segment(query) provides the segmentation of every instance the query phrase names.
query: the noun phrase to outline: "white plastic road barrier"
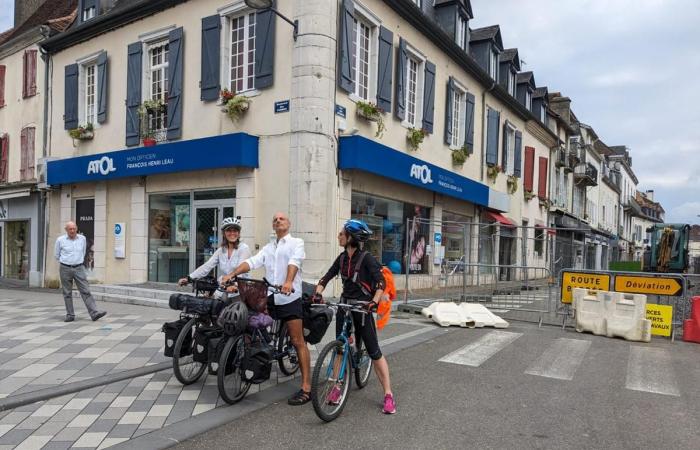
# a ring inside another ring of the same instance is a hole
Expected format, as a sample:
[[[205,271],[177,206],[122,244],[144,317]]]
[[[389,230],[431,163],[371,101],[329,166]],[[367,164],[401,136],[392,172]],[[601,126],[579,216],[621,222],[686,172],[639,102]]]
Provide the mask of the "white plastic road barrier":
[[[576,331],[581,332],[587,331],[597,335],[606,335],[606,330],[605,315],[606,315],[604,299],[599,296],[599,291],[590,291],[586,289],[576,288],[573,291],[573,303],[575,311]]]
[[[610,297],[610,301],[606,302],[607,318],[606,316],[607,334],[608,337],[621,337],[627,340],[634,341],[651,342],[651,321],[646,319],[646,295],[640,294],[632,294],[613,292],[606,292]]]
[[[461,303],[459,306],[465,316],[471,318],[474,322],[474,326],[479,328],[484,327],[505,328],[509,327],[509,323],[486,308],[484,305],[471,303]]]
[[[488,326],[498,328],[507,328],[509,324],[504,320],[498,316],[492,313],[483,305],[464,303],[459,304],[444,302],[435,302],[422,310],[421,312],[424,317],[431,319],[441,326],[449,326],[454,325],[471,328]]]

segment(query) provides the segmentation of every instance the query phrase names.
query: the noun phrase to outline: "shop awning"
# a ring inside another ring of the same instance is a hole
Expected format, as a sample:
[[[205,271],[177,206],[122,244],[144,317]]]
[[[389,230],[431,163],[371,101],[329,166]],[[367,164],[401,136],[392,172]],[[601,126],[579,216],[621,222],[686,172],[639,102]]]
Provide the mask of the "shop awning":
[[[49,185],[58,185],[70,183],[107,180],[120,178],[233,167],[258,168],[258,138],[243,132],[161,144],[151,147],[141,147],[105,153],[49,161],[47,165],[47,181]]]
[[[503,215],[499,213],[490,211],[486,211],[485,214],[488,218],[502,225],[509,227],[514,227],[517,225],[509,219]]]

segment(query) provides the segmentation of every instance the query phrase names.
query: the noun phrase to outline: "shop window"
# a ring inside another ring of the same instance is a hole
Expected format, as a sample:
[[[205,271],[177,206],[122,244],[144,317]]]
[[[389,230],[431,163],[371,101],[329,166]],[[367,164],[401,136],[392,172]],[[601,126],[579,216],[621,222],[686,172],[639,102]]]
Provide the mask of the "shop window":
[[[472,218],[457,214],[447,212],[443,212],[441,231],[444,248],[444,253],[443,262],[447,267],[450,272],[455,271],[462,272],[467,267],[463,264],[470,262],[470,236]],[[440,254],[443,250],[435,248],[436,255]]]
[[[375,196],[358,192],[352,192],[352,217],[366,222],[373,231],[373,235],[366,245],[366,249],[380,261],[395,272],[406,273],[405,256],[408,252],[410,258],[409,269],[410,273],[428,273],[429,258],[426,254],[426,246],[428,245],[430,208]],[[407,231],[407,223],[410,218],[411,222]]]
[[[189,273],[190,221],[190,192],[173,194],[151,195],[149,199],[148,230],[149,247],[148,268],[150,281],[167,282],[174,282]]]

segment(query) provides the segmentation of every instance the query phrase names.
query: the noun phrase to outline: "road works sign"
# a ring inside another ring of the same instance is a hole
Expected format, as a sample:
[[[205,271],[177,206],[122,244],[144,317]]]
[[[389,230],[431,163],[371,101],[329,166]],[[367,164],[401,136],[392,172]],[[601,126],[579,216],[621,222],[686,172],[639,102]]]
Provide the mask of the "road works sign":
[[[562,275],[561,302],[570,304],[573,300],[573,288],[581,288],[593,290],[601,290],[606,291],[610,289],[610,274],[595,274],[579,272],[569,272],[563,271]]]
[[[671,296],[678,296],[682,294],[683,286],[681,279],[670,277],[651,277],[628,275],[618,275],[615,277],[614,290],[618,292]]]
[[[646,307],[646,318],[651,321],[651,331],[652,335],[669,336],[671,335],[673,312],[673,307],[669,305],[647,304]]]

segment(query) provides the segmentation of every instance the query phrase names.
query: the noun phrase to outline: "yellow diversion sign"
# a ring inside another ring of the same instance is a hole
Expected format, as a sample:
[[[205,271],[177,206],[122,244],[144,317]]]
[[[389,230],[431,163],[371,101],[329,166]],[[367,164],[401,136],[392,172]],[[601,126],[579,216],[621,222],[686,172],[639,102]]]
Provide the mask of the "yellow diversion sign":
[[[614,290],[618,292],[671,296],[676,296],[681,295],[683,290],[682,283],[678,278],[666,277],[650,277],[630,275],[618,275],[615,277]]]
[[[673,314],[673,307],[669,305],[647,304],[646,307],[646,318],[651,321],[651,331],[652,335],[669,336],[671,335],[671,331]]]
[[[564,271],[562,274],[562,289],[561,291],[562,303],[572,303],[573,299],[573,288],[581,288],[593,290],[609,290],[610,286],[610,274],[595,274],[576,272],[568,272]]]

